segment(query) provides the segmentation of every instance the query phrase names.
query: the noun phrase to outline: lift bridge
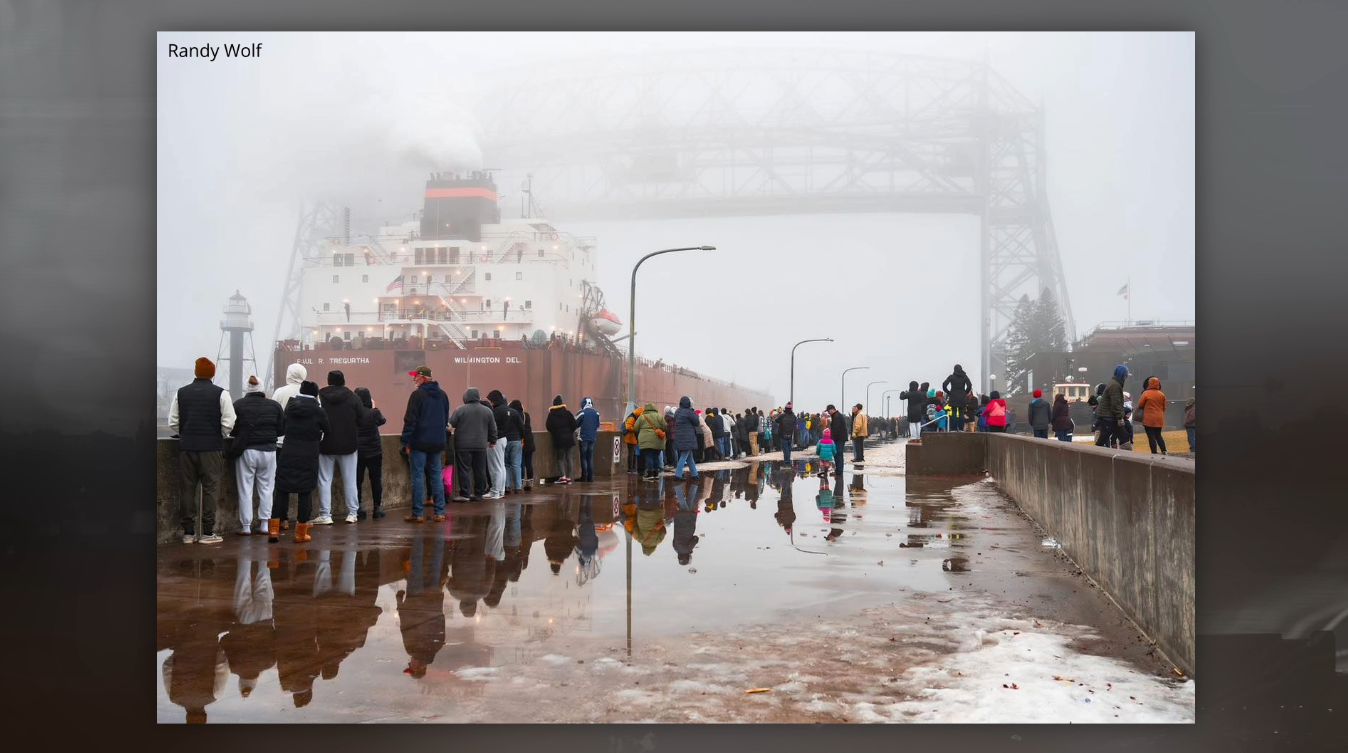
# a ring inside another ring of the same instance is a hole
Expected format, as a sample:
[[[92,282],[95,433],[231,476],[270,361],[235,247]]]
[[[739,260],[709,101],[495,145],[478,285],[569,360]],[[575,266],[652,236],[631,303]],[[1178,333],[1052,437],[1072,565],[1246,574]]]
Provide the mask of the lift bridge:
[[[981,346],[983,390],[989,374],[1004,371],[1006,333],[1020,296],[1052,289],[1072,340],[1075,329],[1046,195],[1043,111],[1014,88],[987,63],[853,50],[759,48],[633,55],[503,71],[477,82],[474,108],[484,164],[532,173],[532,193],[545,199],[549,216],[557,220],[708,217],[857,213],[957,213],[977,216],[981,222]]]
[[[1047,198],[1043,111],[998,75],[989,63],[856,50],[758,48],[633,55],[501,70],[475,80],[468,98],[485,164],[530,177],[529,195],[543,197],[548,216],[557,221],[853,213],[953,213],[978,216],[980,222],[981,388],[988,390],[988,374],[1004,373],[1007,332],[1020,296],[1052,289],[1072,341],[1075,329]],[[315,253],[322,238],[349,232],[336,210],[319,204],[302,215],[291,266]],[[298,287],[294,274],[285,298],[291,320],[297,315]]]

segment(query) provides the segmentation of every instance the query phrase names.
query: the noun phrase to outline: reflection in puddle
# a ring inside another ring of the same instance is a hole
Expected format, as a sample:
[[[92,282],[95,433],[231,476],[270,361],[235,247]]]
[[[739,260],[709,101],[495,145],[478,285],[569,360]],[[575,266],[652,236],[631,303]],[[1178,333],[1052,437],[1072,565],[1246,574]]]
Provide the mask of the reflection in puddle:
[[[440,527],[382,523],[326,529],[309,546],[271,545],[259,538],[231,540],[219,548],[164,547],[158,573],[159,720],[207,721],[244,721],[347,720],[364,698],[397,697],[415,683],[421,694],[467,700],[482,694],[483,680],[507,672],[508,665],[540,662],[567,666],[564,644],[573,637],[620,639],[765,623],[827,603],[852,609],[893,602],[897,593],[947,591],[951,573],[970,572],[968,558],[921,550],[956,546],[968,533],[950,482],[846,474],[824,478],[776,463],[756,463],[740,469],[715,471],[692,480],[619,478],[610,483],[537,492],[524,501],[450,506],[450,519]],[[876,567],[900,548],[913,549],[910,568]],[[422,718],[453,721],[453,710],[438,709]]]

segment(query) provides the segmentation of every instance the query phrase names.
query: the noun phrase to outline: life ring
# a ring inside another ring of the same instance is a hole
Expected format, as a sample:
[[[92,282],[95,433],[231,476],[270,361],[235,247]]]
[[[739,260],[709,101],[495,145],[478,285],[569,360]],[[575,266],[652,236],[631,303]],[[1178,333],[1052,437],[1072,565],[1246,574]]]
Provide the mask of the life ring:
[[[551,241],[555,241],[559,240],[559,235],[556,233],[552,233],[551,236]]]

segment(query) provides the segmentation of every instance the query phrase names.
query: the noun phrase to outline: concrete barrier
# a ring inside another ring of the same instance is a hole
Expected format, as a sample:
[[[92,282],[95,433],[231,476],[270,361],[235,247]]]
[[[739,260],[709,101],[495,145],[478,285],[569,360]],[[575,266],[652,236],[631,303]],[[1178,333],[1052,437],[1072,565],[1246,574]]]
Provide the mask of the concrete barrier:
[[[180,505],[181,488],[177,439],[158,439],[156,453],[157,479],[157,541],[162,544],[177,541],[180,535]],[[383,506],[385,510],[402,510],[411,507],[411,489],[408,465],[399,455],[400,444],[398,435],[381,436],[383,448]],[[234,464],[226,460],[225,474],[216,512],[216,533],[229,534],[237,532],[240,528],[238,517],[239,503]],[[614,441],[619,436],[614,432],[598,432],[595,451],[595,479],[607,478],[619,474],[620,460],[615,460]],[[550,436],[545,432],[535,432],[536,449],[533,459],[536,480],[556,477],[554,453]],[[340,469],[334,471],[332,514],[335,519],[346,516],[347,512]],[[370,483],[367,478],[361,488],[361,497],[368,509],[371,500]],[[574,472],[579,475],[579,450],[571,449]],[[289,516],[292,521],[297,513],[297,502],[291,499]],[[318,503],[316,490],[313,498],[314,512],[316,516]],[[446,452],[446,462],[452,462],[452,452]],[[257,501],[255,492],[253,502],[255,520]]]
[[[1181,669],[1193,675],[1195,668],[1195,467],[1188,461],[1013,435],[984,433],[924,435],[920,445],[908,445],[908,475],[938,475],[966,473],[976,466],[986,469],[995,482],[1033,519],[1060,543],[1063,549]]]

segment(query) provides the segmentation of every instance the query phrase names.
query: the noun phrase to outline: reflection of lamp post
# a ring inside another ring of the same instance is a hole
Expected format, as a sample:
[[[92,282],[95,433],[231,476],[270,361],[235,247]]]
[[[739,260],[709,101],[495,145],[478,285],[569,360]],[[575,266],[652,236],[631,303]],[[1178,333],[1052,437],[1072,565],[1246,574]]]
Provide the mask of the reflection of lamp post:
[[[811,339],[803,340],[797,343],[793,347],[791,355],[790,383],[789,398],[789,402],[794,403],[794,358],[796,348],[801,344],[812,342],[822,341],[833,342],[833,338],[819,338],[817,339]]]
[[[633,268],[631,279],[628,345],[629,378],[628,383],[628,404],[633,407],[627,410],[634,410],[635,403],[634,384],[635,367],[634,354],[636,279],[639,268],[648,259],[655,256],[674,252],[696,250],[716,250],[714,246],[704,245],[695,247],[684,247],[661,250],[647,254],[641,258]],[[632,555],[631,550],[632,534],[628,533],[626,551],[627,591],[627,654],[631,656],[632,632],[631,622],[632,618]]]

